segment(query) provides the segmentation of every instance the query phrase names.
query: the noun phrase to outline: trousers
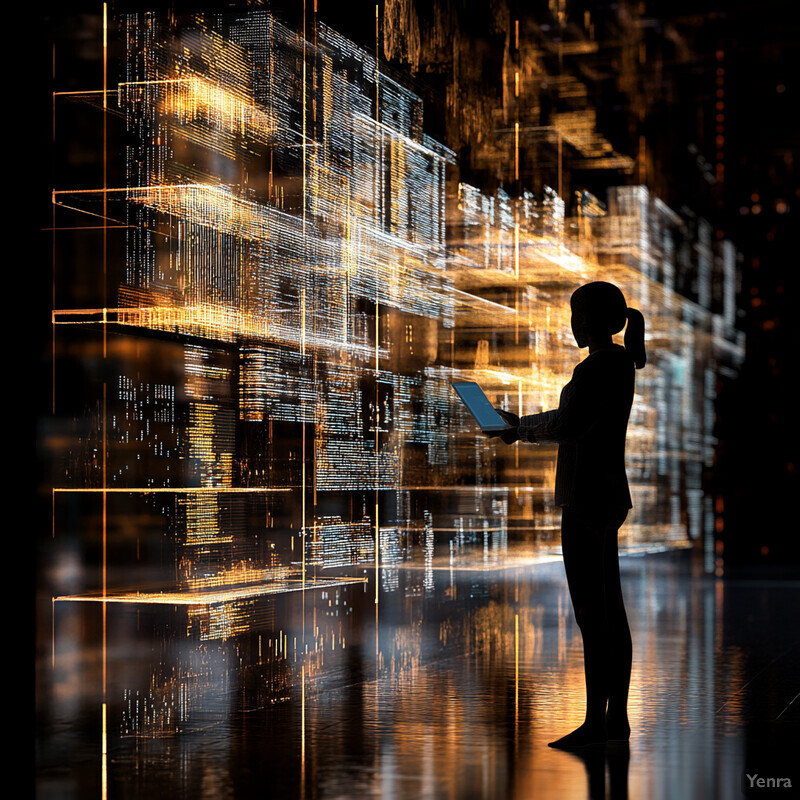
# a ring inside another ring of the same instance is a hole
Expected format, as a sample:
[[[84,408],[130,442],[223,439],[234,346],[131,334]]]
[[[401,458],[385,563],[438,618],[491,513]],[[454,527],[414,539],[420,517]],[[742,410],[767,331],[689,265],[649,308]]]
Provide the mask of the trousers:
[[[632,661],[632,641],[621,589],[618,548],[618,532],[627,515],[627,509],[590,513],[564,507],[562,515],[562,549],[564,566],[575,617],[583,638],[586,691],[586,721],[593,724],[604,720],[607,710],[609,717],[623,717],[626,712]]]

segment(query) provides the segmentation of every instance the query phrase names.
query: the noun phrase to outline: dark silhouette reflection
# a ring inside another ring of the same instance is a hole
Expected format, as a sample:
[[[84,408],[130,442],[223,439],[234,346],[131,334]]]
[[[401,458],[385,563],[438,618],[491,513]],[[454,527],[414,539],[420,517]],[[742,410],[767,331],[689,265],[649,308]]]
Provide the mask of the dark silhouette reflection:
[[[562,553],[574,613],[583,636],[586,692],[586,717],[581,727],[549,745],[562,748],[584,747],[607,741],[627,741],[630,734],[627,707],[632,655],[631,637],[621,592],[617,543],[618,531],[632,505],[625,469],[625,439],[634,390],[634,370],[645,366],[644,321],[641,313],[628,307],[620,288],[605,282],[595,282],[579,287],[571,297],[572,329],[578,348],[589,347],[589,356],[575,368],[571,381],[562,389],[558,409],[522,417],[497,409],[511,427],[499,436],[505,442],[555,443],[559,444],[554,503],[562,508]],[[626,327],[625,348],[614,343],[611,336]]]
[[[628,800],[628,769],[630,758],[628,741],[611,744],[604,748],[601,744],[586,747],[568,752],[570,757],[574,757],[582,762],[586,770],[589,800]]]

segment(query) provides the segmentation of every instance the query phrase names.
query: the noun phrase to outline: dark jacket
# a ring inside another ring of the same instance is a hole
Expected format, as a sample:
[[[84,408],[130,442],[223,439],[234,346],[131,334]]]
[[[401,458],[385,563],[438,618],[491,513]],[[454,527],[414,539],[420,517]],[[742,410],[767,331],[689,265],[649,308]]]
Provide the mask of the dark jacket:
[[[555,504],[576,511],[593,513],[632,508],[632,503],[625,468],[625,443],[627,426],[633,398],[635,365],[623,346],[613,345],[593,353],[575,367],[571,381],[562,389],[558,409],[522,417],[519,426],[519,436],[522,441],[559,444],[555,486]]]

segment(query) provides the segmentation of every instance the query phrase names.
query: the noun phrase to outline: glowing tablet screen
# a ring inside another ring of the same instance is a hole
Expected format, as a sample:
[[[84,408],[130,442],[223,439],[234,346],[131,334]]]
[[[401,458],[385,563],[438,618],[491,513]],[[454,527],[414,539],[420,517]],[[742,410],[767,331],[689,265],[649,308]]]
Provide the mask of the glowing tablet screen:
[[[503,430],[509,427],[496,411],[478,384],[473,381],[452,382],[453,387],[481,428],[485,432],[495,432]]]

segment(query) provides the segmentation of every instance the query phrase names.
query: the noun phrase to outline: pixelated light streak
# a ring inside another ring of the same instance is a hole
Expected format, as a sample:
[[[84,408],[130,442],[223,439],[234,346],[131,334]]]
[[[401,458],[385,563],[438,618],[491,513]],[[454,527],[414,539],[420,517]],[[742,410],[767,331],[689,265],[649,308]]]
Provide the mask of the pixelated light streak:
[[[233,311],[228,307],[198,306],[186,305],[182,306],[94,309],[60,309],[52,312],[53,325],[79,325],[114,324],[177,333],[189,336],[213,337],[219,341],[234,342],[244,336],[254,340],[299,347],[301,340],[300,331],[294,336],[281,335],[267,319],[261,320],[240,312]],[[349,340],[306,334],[305,345],[306,349],[326,352],[339,351],[366,358],[374,356],[374,348]],[[277,316],[290,311],[271,310],[271,314]],[[381,354],[388,355],[388,349],[381,347]]]
[[[203,606],[271,595],[324,589],[347,584],[364,584],[368,582],[368,578],[348,577],[338,577],[325,579],[305,578],[274,580],[266,583],[219,590],[203,591],[157,592],[151,593],[139,592],[96,594],[67,595],[55,597],[54,602],[76,602],[140,604],[144,605]]]
[[[138,81],[120,83],[116,91],[120,108],[129,103],[145,101],[143,94],[151,88],[166,87],[166,92],[157,92],[156,102],[162,103],[164,111],[182,122],[193,122],[198,118],[225,131],[252,138],[265,143],[270,142],[274,136],[277,123],[274,114],[256,105],[248,97],[238,96],[229,89],[198,76],[191,77]]]

